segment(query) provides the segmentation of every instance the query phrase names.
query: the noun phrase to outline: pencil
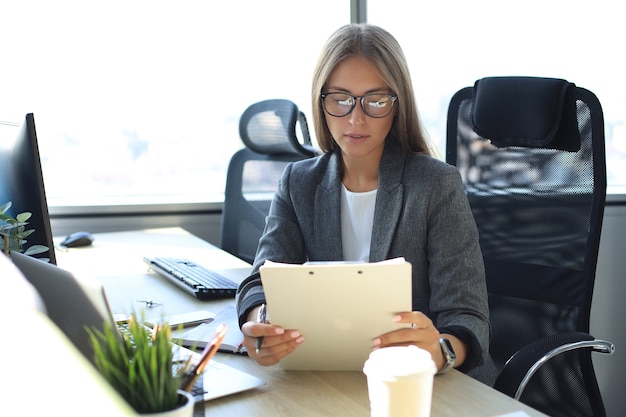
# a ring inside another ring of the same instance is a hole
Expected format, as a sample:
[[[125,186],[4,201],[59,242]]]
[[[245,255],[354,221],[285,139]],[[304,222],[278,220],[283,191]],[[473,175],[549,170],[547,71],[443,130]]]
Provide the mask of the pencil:
[[[191,371],[184,375],[181,385],[182,389],[188,392],[190,392],[201,374],[202,374],[206,366],[218,350],[225,336],[227,329],[226,325],[222,322],[218,327],[214,336],[209,344],[205,347],[197,364]]]

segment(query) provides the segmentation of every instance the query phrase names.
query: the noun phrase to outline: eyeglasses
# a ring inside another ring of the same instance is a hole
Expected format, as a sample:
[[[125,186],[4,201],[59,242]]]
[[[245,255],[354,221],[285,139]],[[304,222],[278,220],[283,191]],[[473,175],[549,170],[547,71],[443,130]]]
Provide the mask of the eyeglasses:
[[[346,93],[341,92],[321,93],[322,105],[325,111],[332,116],[337,117],[344,117],[350,114],[355,107],[357,100],[360,100],[362,110],[368,116],[374,118],[382,118],[387,116],[392,112],[394,104],[398,97],[388,94],[374,93],[365,95],[360,97],[356,97]]]

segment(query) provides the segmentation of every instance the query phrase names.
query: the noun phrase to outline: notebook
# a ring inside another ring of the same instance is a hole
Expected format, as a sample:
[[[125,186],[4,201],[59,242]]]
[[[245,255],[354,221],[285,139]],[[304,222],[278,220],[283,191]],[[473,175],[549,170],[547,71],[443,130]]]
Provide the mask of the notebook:
[[[296,329],[304,336],[304,342],[294,351],[280,361],[281,368],[291,370],[323,370],[362,371],[363,365],[371,350],[373,337],[407,325],[393,323],[392,318],[395,313],[412,310],[412,294],[411,265],[402,258],[375,263],[353,263],[333,262],[298,265],[266,262],[260,268],[260,274],[267,301],[268,318],[273,323],[288,329]]]
[[[110,310],[104,289],[99,280],[83,278],[79,279],[69,272],[56,266],[13,251],[11,258],[17,267],[38,292],[43,300],[48,315],[89,361],[93,363],[93,353],[85,327],[104,329],[105,320],[116,326],[113,316]],[[208,365],[203,377],[204,393],[196,397],[197,401],[205,401],[252,389],[266,384],[263,380],[247,373],[212,360]],[[190,355],[199,355],[178,345],[173,345],[175,359],[183,360]]]
[[[178,337],[175,341],[183,346],[189,347],[195,349],[203,349],[212,339],[220,323],[225,323],[229,330],[221,344],[219,350],[221,352],[239,354],[247,354],[246,348],[242,344],[244,336],[239,328],[237,313],[236,308],[234,304],[230,304],[221,310],[215,315],[214,319],[209,322],[203,323],[186,331]]]

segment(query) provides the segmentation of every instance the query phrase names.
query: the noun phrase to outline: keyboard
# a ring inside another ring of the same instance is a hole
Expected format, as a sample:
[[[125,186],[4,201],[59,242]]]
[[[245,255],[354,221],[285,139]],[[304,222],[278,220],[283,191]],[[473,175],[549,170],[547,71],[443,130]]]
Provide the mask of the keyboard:
[[[198,299],[204,300],[222,298],[233,298],[239,285],[214,271],[197,264],[190,260],[182,258],[158,257],[152,258],[144,258],[144,262],[153,270]]]

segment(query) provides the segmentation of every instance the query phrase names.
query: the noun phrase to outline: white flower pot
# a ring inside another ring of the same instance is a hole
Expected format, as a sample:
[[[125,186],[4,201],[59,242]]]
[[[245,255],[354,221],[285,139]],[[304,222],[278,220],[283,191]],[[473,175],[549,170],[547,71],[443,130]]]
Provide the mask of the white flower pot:
[[[193,417],[195,401],[193,395],[183,390],[178,390],[179,396],[184,397],[185,401],[181,400],[181,405],[174,409],[166,411],[146,414],[142,414],[142,416],[151,417]]]

